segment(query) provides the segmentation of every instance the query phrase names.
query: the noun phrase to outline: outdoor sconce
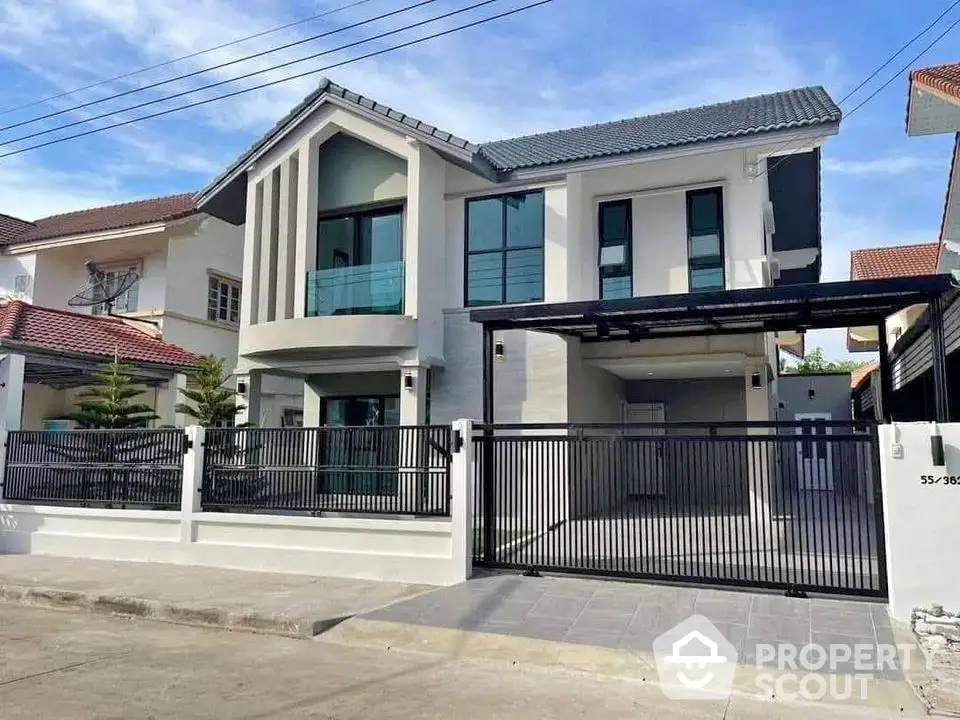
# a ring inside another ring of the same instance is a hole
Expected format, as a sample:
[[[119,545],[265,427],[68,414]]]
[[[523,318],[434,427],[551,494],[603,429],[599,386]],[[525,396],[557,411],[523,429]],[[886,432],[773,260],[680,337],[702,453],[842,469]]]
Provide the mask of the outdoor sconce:
[[[497,362],[503,362],[505,354],[504,353],[504,344],[502,340],[496,340],[494,347],[494,355]]]
[[[938,423],[933,423],[931,430],[931,457],[932,465],[936,467],[942,467],[946,465],[945,461],[943,440]]]
[[[404,382],[404,388],[409,391],[413,390],[415,385],[414,376],[411,374],[405,374],[403,384]]]
[[[808,389],[808,397],[811,401],[812,400],[814,399],[816,394],[815,390],[812,387]]]
[[[245,395],[247,391],[247,384],[243,381],[239,381],[237,384],[237,390],[238,394]]]
[[[761,376],[759,372],[754,372],[751,376],[751,387],[755,389],[760,389],[762,385],[761,384]]]

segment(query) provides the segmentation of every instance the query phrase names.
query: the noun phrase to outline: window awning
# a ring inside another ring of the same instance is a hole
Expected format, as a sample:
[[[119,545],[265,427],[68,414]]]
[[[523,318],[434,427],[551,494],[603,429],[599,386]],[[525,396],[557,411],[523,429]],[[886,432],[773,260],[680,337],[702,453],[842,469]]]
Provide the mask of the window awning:
[[[950,275],[927,275],[911,277],[793,285],[606,300],[497,306],[471,309],[470,318],[488,330],[525,329],[577,337],[586,342],[614,340],[640,340],[675,337],[786,331],[876,325],[903,308],[940,297],[952,289]]]

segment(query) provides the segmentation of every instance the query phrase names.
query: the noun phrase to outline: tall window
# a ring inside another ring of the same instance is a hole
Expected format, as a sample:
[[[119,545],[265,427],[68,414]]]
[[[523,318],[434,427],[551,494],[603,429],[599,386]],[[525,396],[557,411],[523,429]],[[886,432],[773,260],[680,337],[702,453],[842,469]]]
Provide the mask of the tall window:
[[[544,292],[544,197],[541,191],[467,200],[466,205],[466,240],[464,302],[466,306],[478,306],[542,301]]]
[[[725,288],[723,226],[722,190],[718,187],[687,192],[688,257],[689,279],[689,288],[690,292]]]
[[[403,314],[403,208],[394,206],[353,213],[323,217],[319,220],[317,248],[317,269],[308,278],[308,315],[397,314]]]
[[[235,324],[239,323],[240,293],[240,284],[219,277],[211,276],[209,280],[207,318],[212,321],[226,322]]]
[[[140,263],[130,265],[116,266],[100,269],[103,276],[103,282],[95,291],[96,296],[104,296],[103,288],[110,289],[116,287],[117,281],[129,272],[134,272],[140,275]],[[125,291],[119,294],[112,302],[112,311],[116,313],[133,312],[138,309],[138,290],[140,278],[135,283]],[[106,303],[100,303],[92,306],[92,315],[106,314],[108,310]]]
[[[632,297],[631,222],[631,200],[618,201],[601,203],[599,207],[599,255],[598,260],[600,280],[600,299],[627,298]]]

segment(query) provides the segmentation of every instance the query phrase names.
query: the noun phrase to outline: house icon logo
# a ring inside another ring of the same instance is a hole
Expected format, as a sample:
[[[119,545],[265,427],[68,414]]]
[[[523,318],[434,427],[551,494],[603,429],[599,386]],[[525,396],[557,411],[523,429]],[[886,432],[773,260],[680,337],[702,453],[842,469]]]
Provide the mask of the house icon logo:
[[[654,640],[653,647],[661,688],[667,697],[680,700],[700,699],[711,700],[727,698],[730,694],[737,662],[737,650],[727,639],[704,615],[694,615],[675,626]]]

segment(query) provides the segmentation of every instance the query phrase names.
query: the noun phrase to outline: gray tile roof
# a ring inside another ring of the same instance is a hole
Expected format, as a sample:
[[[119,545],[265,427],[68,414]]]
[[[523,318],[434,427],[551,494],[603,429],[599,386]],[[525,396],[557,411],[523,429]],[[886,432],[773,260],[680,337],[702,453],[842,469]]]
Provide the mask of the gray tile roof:
[[[418,132],[442,152],[448,151],[457,162],[468,165],[492,179],[509,175],[512,171],[678,146],[821,124],[835,124],[841,120],[841,111],[822,87],[808,87],[660,114],[479,144],[475,144],[345,88],[324,77],[318,87],[292,109],[196,197],[204,206],[219,192],[218,188],[261,150],[296,122],[304,112],[324,96],[344,101]]]
[[[822,87],[809,87],[625,120],[486,143],[480,146],[480,153],[502,172],[684,145],[841,121],[841,111]]]

